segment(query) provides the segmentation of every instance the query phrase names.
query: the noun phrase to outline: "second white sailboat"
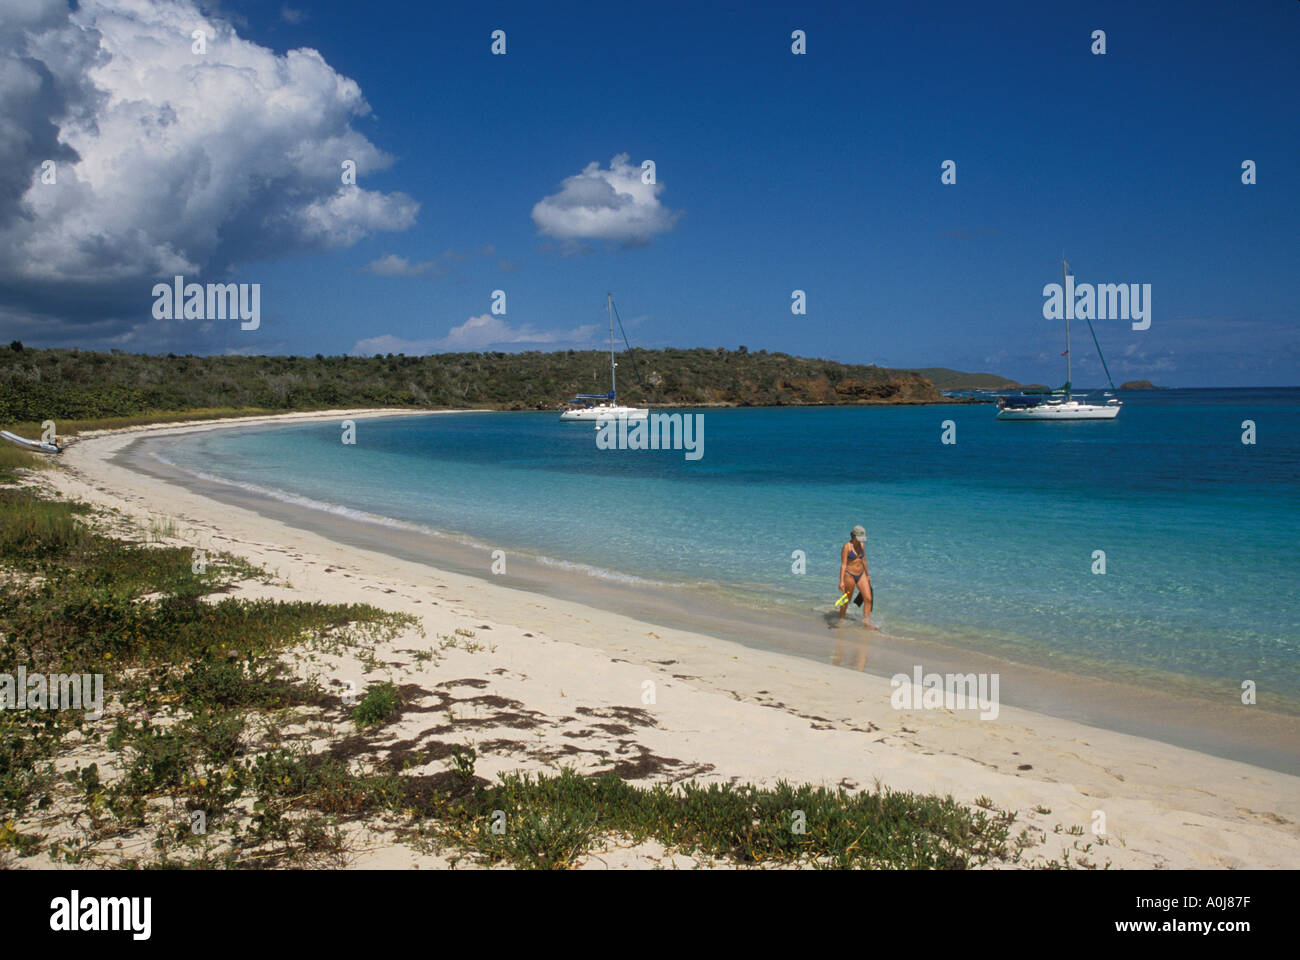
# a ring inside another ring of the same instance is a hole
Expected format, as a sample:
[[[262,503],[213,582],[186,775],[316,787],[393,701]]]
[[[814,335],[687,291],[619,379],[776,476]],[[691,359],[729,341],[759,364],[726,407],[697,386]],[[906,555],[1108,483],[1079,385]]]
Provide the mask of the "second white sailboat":
[[[649,409],[624,406],[617,403],[616,392],[616,369],[612,295],[607,293],[607,310],[609,317],[610,354],[611,374],[611,388],[608,394],[600,395],[578,394],[573,403],[561,412],[560,419],[566,421],[581,421],[590,422],[613,418],[646,419],[649,414]],[[602,401],[595,404],[589,401]]]

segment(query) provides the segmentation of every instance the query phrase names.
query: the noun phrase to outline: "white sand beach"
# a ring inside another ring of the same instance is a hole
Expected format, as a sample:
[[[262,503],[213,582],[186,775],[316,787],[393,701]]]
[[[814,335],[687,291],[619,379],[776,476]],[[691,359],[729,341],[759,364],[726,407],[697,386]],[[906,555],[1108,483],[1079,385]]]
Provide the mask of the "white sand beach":
[[[1026,864],[1054,861],[1125,868],[1300,868],[1300,778],[1003,705],[996,719],[982,720],[971,711],[893,709],[889,679],[631,619],[618,613],[513,589],[507,576],[474,578],[348,546],[116,465],[110,457],[143,432],[228,429],[228,421],[88,434],[66,450],[58,468],[39,478],[65,495],[118,511],[145,524],[158,517],[175,521],[177,541],[204,549],[232,552],[277,574],[281,584],[241,583],[234,595],[367,603],[419,617],[425,628],[378,647],[372,672],[354,657],[324,657],[302,667],[357,686],[383,679],[418,688],[437,712],[409,712],[385,731],[392,743],[418,744],[435,724],[452,724],[438,739],[477,745],[479,774],[490,779],[507,770],[553,771],[566,764],[588,772],[617,764],[628,779],[812,783],[816,785],[937,792],[971,805],[981,798],[1018,813],[1015,829],[1032,831]],[[377,827],[359,838],[356,867],[438,867],[446,857],[418,851]],[[613,847],[587,858],[585,867],[694,866],[697,861],[650,846]],[[447,647],[423,663],[414,654],[459,629],[473,632],[474,643]],[[287,415],[284,420],[334,420],[379,414],[379,410]],[[448,768],[442,759],[411,773],[439,772]]]

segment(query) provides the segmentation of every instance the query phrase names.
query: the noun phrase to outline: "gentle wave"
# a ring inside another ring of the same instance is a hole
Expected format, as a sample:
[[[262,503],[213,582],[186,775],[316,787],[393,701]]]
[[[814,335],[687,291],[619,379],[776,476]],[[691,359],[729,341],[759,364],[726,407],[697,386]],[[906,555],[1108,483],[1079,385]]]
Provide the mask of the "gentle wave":
[[[330,503],[287,491],[244,481],[236,481],[179,464],[154,451],[150,451],[151,457],[171,468],[204,481],[224,485],[293,505],[354,520],[403,530],[454,542],[475,549],[490,551],[498,547],[467,535],[443,530],[338,504]],[[654,580],[583,563],[530,553],[515,548],[513,552],[537,563],[583,574],[604,581],[635,585],[681,589],[691,585]]]

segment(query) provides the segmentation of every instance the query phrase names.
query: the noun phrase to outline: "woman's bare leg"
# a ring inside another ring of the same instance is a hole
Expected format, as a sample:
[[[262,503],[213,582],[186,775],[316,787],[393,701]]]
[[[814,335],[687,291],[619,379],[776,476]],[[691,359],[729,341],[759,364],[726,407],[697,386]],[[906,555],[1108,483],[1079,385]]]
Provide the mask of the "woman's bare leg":
[[[846,572],[842,578],[840,584],[841,592],[847,592],[849,595],[845,602],[839,606],[839,619],[843,620],[846,616],[848,607],[855,589],[855,582],[850,574]]]
[[[868,629],[877,630],[880,628],[870,623],[871,614],[873,607],[873,591],[868,581],[865,591],[863,593],[864,605],[864,626]]]

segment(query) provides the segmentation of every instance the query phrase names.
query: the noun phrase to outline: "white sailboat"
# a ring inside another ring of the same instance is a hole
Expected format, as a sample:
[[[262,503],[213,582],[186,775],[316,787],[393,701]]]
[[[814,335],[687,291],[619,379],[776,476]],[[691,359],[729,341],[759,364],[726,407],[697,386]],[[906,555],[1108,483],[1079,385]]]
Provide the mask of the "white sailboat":
[[[635,408],[618,404],[616,397],[616,369],[612,295],[607,293],[607,310],[609,317],[611,376],[611,388],[609,393],[600,395],[579,394],[573,403],[560,414],[560,420],[592,422],[613,418],[624,418],[632,420],[648,418],[649,412],[648,408]],[[595,404],[589,401],[602,401]]]
[[[1114,387],[1090,321],[1088,325],[1112,390],[1104,395],[1111,398],[1099,403],[1089,401],[1085,394],[1082,400],[1076,399],[1071,390],[1070,309],[1065,311],[1066,323],[1066,342],[1067,378],[1063,388],[1046,394],[1031,394],[1000,398],[997,403],[998,411],[996,416],[998,420],[1108,420],[1117,417],[1123,405],[1113,394]],[[1069,270],[1068,262],[1063,259],[1063,291]]]

